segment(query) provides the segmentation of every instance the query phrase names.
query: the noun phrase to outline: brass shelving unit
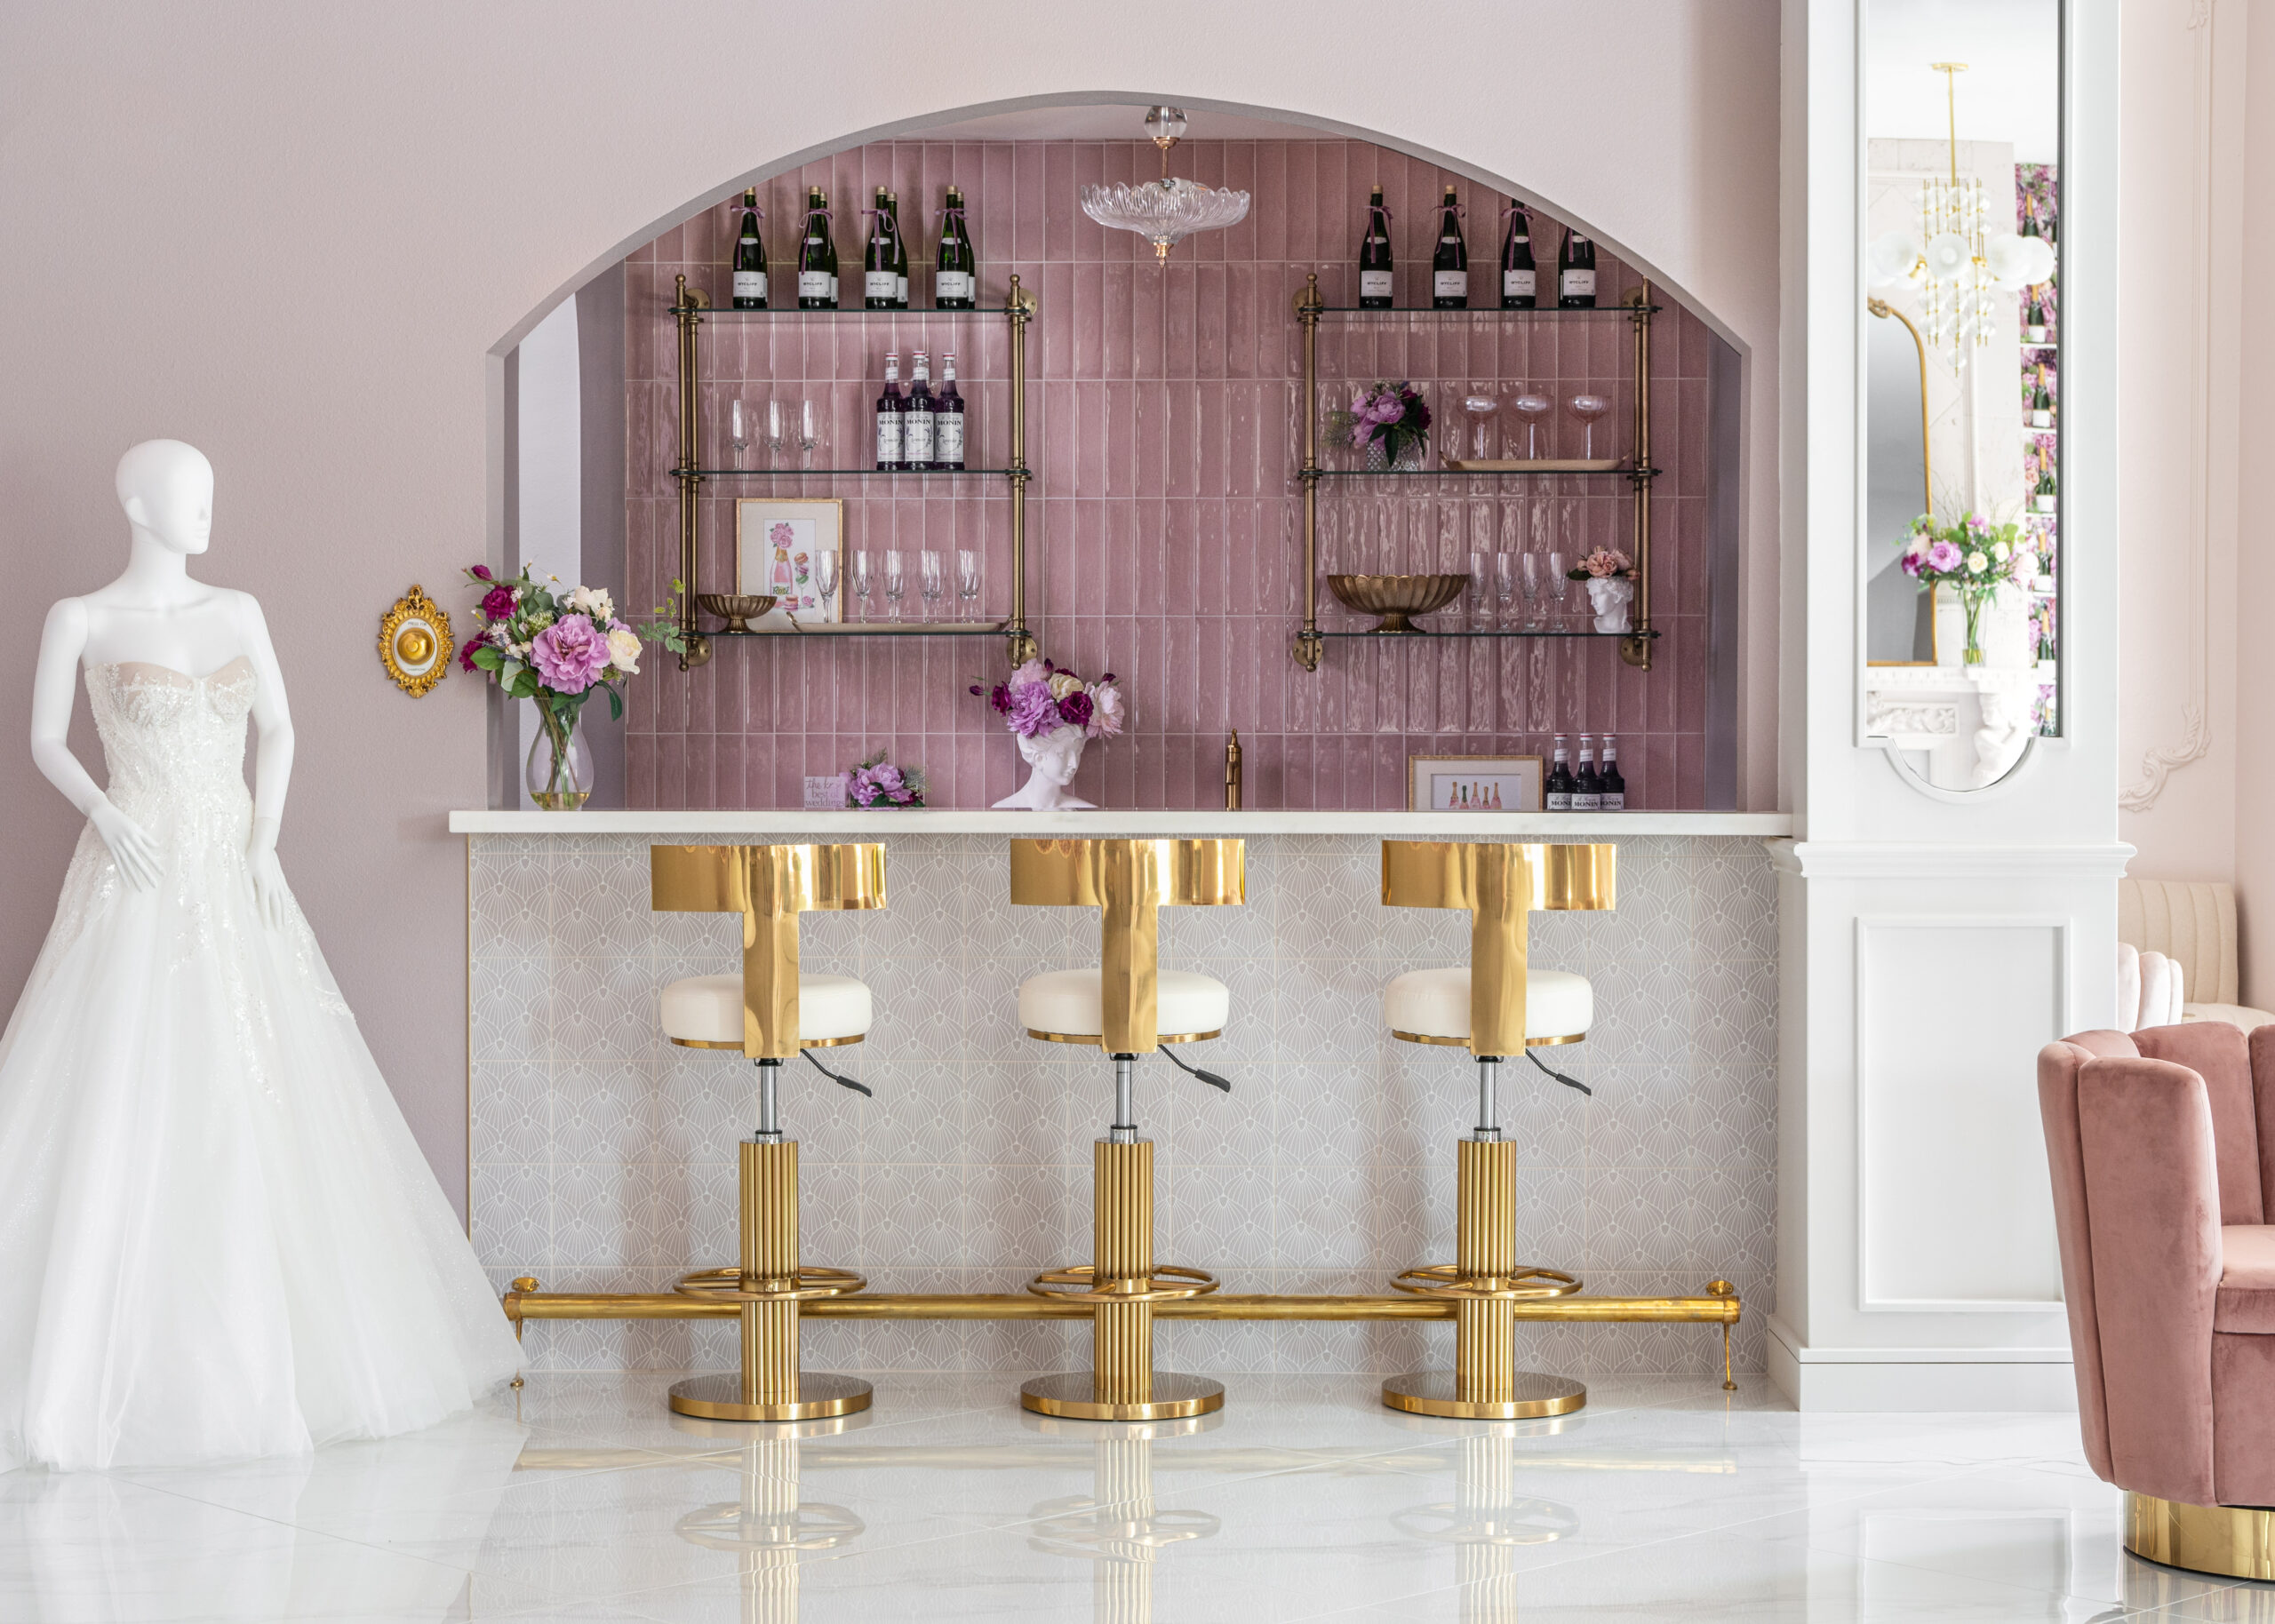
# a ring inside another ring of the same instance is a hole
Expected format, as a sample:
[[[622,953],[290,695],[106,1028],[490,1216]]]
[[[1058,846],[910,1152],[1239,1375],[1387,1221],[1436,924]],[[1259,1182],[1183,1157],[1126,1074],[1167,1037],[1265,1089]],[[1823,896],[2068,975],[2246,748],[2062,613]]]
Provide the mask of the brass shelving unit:
[[[1659,474],[1650,458],[1649,382],[1651,321],[1657,309],[1647,281],[1618,304],[1579,312],[1547,307],[1522,310],[1351,309],[1327,306],[1313,273],[1292,301],[1295,316],[1301,327],[1303,386],[1302,460],[1298,472],[1303,506],[1303,619],[1293,643],[1294,659],[1306,671],[1317,672],[1328,637],[1373,636],[1380,633],[1322,632],[1319,625],[1318,489],[1322,479],[1456,480],[1540,477],[1617,478],[1630,482],[1634,498],[1632,537],[1638,579],[1632,629],[1624,633],[1451,631],[1428,633],[1428,638],[1561,637],[1616,636],[1624,661],[1645,671],[1652,666],[1652,644],[1659,635],[1651,620],[1651,501],[1653,482]],[[1545,462],[1535,469],[1328,470],[1320,466],[1317,336],[1322,319],[1600,319],[1608,315],[1623,317],[1632,324],[1634,368],[1633,457],[1631,466],[1581,470]]]
[[[1026,619],[1025,497],[1033,472],[1026,466],[1026,334],[1039,303],[1016,274],[1010,276],[1003,306],[976,309],[882,311],[719,310],[680,274],[671,310],[677,326],[678,452],[670,470],[678,490],[680,577],[684,584],[677,617],[687,645],[678,662],[684,672],[711,660],[714,637],[1003,636],[1008,661],[1014,665],[1036,655],[1039,647]],[[706,317],[740,319],[969,319],[999,315],[1010,322],[1010,445],[1005,467],[893,474],[874,470],[712,469],[700,466],[699,333]],[[698,631],[696,590],[702,552],[699,499],[704,483],[715,479],[782,479],[831,477],[918,481],[976,477],[1000,478],[1008,482],[1013,560],[1010,614],[1001,623],[870,622],[802,626],[794,633]]]

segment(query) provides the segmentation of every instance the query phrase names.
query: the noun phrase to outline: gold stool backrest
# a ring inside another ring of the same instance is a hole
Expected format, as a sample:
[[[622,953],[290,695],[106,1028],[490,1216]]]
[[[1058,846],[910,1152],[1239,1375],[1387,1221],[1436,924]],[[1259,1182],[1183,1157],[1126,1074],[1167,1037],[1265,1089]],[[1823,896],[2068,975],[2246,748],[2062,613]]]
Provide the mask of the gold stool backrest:
[[[1472,843],[1384,840],[1381,848],[1383,903],[1393,906],[1468,909],[1473,914],[1470,1049],[1477,1055],[1518,1055],[1525,1050],[1529,913],[1531,910],[1601,911],[1616,907],[1616,849],[1614,844]]]
[[[751,1058],[790,1059],[799,1053],[799,914],[803,912],[874,909],[885,906],[885,850],[879,843],[752,846],[651,846],[651,907],[658,912],[740,912],[743,916],[744,1054]]]
[[[1102,1049],[1110,1054],[1149,1054],[1158,1047],[1158,907],[1164,905],[1233,905],[1245,903],[1244,842],[1238,839],[1151,840],[1018,840],[1010,841],[1011,901],[1017,905],[1095,906],[1101,910]]]

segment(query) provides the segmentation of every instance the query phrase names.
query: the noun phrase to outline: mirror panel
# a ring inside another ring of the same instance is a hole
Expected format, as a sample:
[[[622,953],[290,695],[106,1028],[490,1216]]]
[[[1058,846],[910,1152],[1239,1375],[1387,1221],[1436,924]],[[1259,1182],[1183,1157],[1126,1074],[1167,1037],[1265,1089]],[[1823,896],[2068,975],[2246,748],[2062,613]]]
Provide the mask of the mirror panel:
[[[1865,467],[1859,542],[1864,742],[1888,749],[1909,776],[1937,792],[1987,789],[2016,768],[2037,740],[2060,732],[2059,192],[2061,0],[1864,0],[1863,380]]]

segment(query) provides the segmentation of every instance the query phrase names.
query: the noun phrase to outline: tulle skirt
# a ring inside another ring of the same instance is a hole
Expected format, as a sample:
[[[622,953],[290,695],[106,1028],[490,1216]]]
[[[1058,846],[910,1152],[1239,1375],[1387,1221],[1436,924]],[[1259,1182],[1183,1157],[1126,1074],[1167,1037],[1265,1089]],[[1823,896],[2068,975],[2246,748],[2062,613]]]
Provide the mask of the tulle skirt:
[[[52,932],[0,1043],[0,1471],[33,1461],[68,1469],[172,1464],[300,1453],[331,1439],[387,1436],[430,1425],[467,1405],[515,1371],[518,1348],[464,1234],[414,1142],[296,905],[281,928],[261,922],[242,851],[228,839],[177,846],[155,891],[126,888],[92,827],[82,835]]]

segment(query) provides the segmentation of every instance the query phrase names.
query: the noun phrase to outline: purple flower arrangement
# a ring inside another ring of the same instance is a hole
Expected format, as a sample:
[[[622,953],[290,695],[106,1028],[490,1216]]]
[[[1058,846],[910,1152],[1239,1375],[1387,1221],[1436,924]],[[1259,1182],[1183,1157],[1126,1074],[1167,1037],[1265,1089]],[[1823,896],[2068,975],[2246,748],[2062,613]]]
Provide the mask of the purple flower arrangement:
[[[986,698],[1014,736],[1033,740],[1066,727],[1080,728],[1087,739],[1111,737],[1122,733],[1125,720],[1124,699],[1113,673],[1088,681],[1047,660],[1029,660],[1015,669],[1007,681],[986,689],[973,684],[969,692]]]
[[[882,752],[839,775],[847,807],[860,808],[922,808],[925,805],[926,779],[922,768],[905,768],[887,763]]]
[[[1351,446],[1363,453],[1378,443],[1390,464],[1396,465],[1410,451],[1418,456],[1426,441],[1433,417],[1418,389],[1411,382],[1378,381],[1357,394],[1349,411],[1332,411],[1328,416],[1328,426],[1331,434],[1347,435]]]
[[[1947,585],[1954,590],[1966,614],[1965,664],[1980,663],[1979,618],[1982,607],[2008,584],[2028,580],[2038,562],[2038,553],[2022,545],[2021,526],[2013,521],[1996,524],[1978,513],[1970,512],[1957,522],[1940,528],[1925,513],[1913,521],[1903,540],[1902,569],[1926,588]]]

